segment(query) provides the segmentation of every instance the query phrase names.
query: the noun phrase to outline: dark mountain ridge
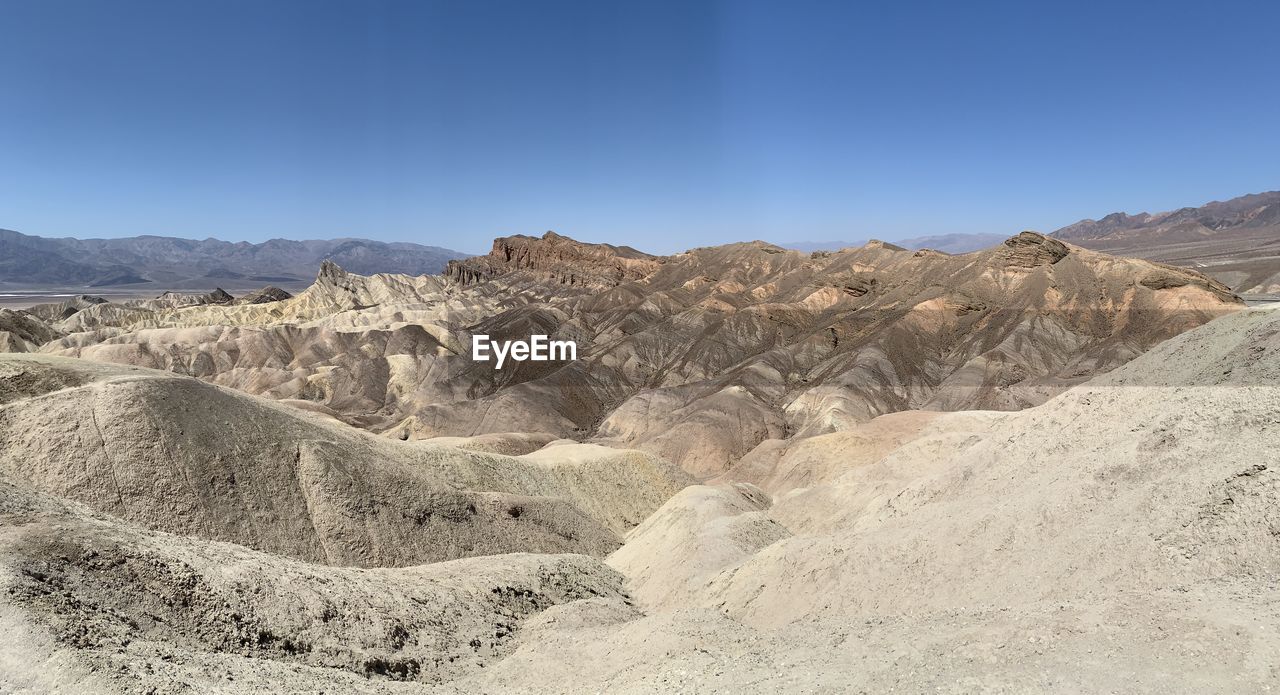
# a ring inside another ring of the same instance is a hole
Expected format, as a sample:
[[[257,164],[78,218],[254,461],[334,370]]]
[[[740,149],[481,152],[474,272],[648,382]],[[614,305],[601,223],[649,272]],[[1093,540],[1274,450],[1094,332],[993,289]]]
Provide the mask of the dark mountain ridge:
[[[1158,213],[1112,213],[1098,220],[1086,219],[1055,231],[1051,236],[1088,248],[1114,254],[1138,257],[1197,269],[1225,283],[1238,293],[1263,296],[1280,293],[1280,204],[1280,191],[1272,191]]]
[[[1184,207],[1169,212],[1128,214],[1123,212],[1115,212],[1097,220],[1085,219],[1051,233],[1054,237],[1073,241],[1098,240],[1127,235],[1131,232],[1150,234],[1165,232],[1178,225],[1190,225],[1207,231],[1218,232],[1241,228],[1259,228],[1280,224],[1280,190],[1246,195],[1224,201],[1213,201],[1198,207]]]
[[[214,238],[199,240],[147,235],[116,239],[43,238],[0,229],[0,286],[86,286],[101,287],[159,283],[171,287],[208,285],[208,279],[242,279],[249,285],[257,286],[264,282],[299,285],[308,285],[321,261],[330,260],[359,273],[435,274],[442,271],[449,260],[464,258],[466,254],[438,247],[401,242],[390,243],[354,238],[296,241],[276,238],[260,243],[222,241]]]

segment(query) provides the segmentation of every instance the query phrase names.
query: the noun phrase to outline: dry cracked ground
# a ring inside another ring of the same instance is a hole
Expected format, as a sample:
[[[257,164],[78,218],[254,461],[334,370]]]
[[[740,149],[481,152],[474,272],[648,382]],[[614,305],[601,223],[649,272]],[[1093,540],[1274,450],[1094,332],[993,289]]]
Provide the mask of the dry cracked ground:
[[[218,295],[119,304],[85,299],[0,316],[0,563],[0,692],[376,692],[1256,692],[1280,686],[1280,474],[1271,455],[1280,445],[1280,312],[1247,307],[1225,286],[1197,272],[1092,251],[1029,232],[989,250],[955,256],[876,243],[835,253],[800,254],[754,241],[663,257],[556,236],[499,238],[491,255],[454,262],[442,276],[353,275],[326,263],[313,286],[294,297],[267,292],[246,303]],[[503,366],[471,361],[471,335],[515,340],[536,333],[578,341],[579,360]]]

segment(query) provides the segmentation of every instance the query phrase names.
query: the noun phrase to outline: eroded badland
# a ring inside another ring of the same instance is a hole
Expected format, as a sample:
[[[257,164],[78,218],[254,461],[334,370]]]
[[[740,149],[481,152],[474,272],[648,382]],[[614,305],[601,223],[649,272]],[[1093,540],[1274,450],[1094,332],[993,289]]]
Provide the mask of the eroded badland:
[[[0,611],[0,690],[16,692],[258,692],[283,687],[306,692],[794,692],[1257,691],[1279,684],[1280,478],[1272,454],[1280,445],[1280,313],[1246,306],[1227,286],[1195,271],[1092,251],[1029,232],[990,249],[957,256],[880,244],[808,255],[753,241],[662,256],[548,235],[497,239],[490,255],[453,262],[442,276],[355,275],[327,262],[311,287],[294,296],[266,291],[246,302],[213,295],[122,304],[81,299],[0,316]],[[539,335],[576,345],[576,355],[504,362],[472,359],[475,335],[506,344]]]

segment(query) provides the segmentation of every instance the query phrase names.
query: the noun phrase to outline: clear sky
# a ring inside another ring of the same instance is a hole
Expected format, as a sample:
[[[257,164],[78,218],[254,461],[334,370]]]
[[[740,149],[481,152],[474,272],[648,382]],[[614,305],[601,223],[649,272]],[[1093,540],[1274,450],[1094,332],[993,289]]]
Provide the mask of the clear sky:
[[[1156,211],[1280,187],[1280,3],[842,2],[723,0],[606,2],[175,0],[0,0],[0,227],[46,236],[166,235],[244,240],[354,236],[430,243],[480,253],[495,235],[553,230],[586,240],[623,243],[658,252],[738,240],[813,241],[1052,228],[1117,210]]]

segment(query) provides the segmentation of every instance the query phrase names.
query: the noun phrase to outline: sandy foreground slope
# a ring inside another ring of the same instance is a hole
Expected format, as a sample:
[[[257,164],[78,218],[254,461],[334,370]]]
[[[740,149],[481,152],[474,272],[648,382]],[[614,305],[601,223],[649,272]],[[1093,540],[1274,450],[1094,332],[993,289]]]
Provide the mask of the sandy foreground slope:
[[[846,432],[786,442],[737,464],[716,485],[668,486],[648,518],[622,522],[627,542],[607,556],[517,553],[398,568],[329,566],[281,548],[250,549],[169,519],[154,510],[111,505],[110,484],[93,476],[76,486],[70,461],[93,473],[93,437],[71,457],[24,443],[45,410],[89,429],[93,414],[154,423],[126,407],[161,397],[145,388],[101,411],[81,392],[147,385],[167,394],[169,379],[203,390],[198,401],[225,395],[266,423],[287,417],[294,441],[319,436],[372,470],[385,458],[410,471],[464,471],[436,483],[459,494],[516,489],[490,460],[517,467],[522,485],[547,485],[538,472],[576,466],[604,454],[595,447],[553,442],[524,457],[447,446],[449,464],[421,454],[432,446],[359,434],[363,455],[326,419],[187,379],[56,358],[5,358],[0,421],[9,427],[0,475],[0,621],[11,638],[0,650],[0,691],[33,692],[319,692],[1257,692],[1280,686],[1280,477],[1272,454],[1280,443],[1280,311],[1250,308],[1171,339],[1118,369],[1024,412],[899,413]],[[616,471],[539,488],[609,531],[609,511],[638,484],[600,489]],[[216,461],[170,452],[139,468],[207,471]],[[333,538],[379,538],[380,524],[364,518]],[[496,535],[503,527],[487,517],[464,523]],[[228,505],[244,498],[215,487],[211,499]],[[190,407],[191,397],[170,396],[169,410]],[[257,520],[260,529],[287,521],[280,513]],[[538,439],[497,443],[520,451]],[[273,471],[270,456],[255,465]]]

